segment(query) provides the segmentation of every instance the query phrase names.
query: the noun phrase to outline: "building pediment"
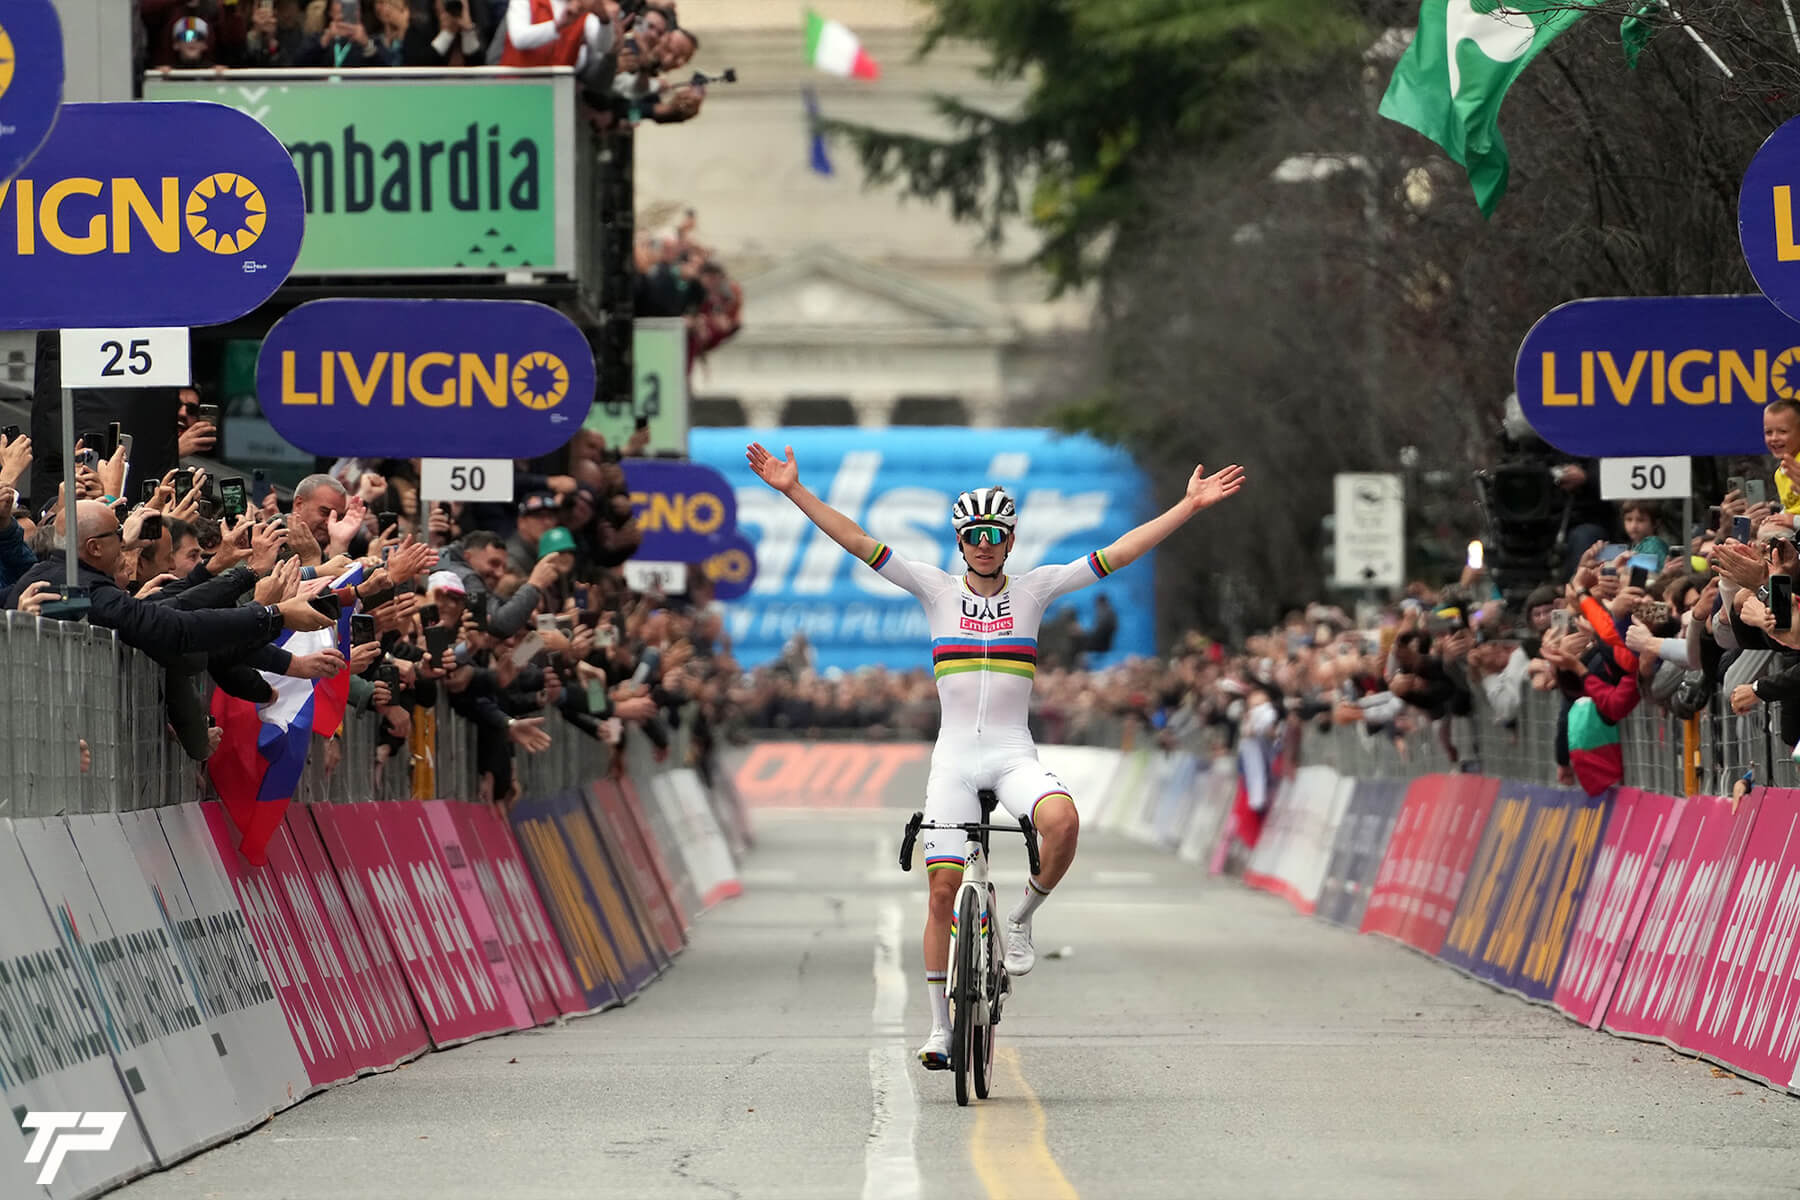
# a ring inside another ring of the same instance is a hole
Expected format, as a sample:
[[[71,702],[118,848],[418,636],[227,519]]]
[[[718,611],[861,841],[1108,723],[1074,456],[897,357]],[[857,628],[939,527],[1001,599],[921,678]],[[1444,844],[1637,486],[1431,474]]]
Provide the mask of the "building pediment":
[[[855,260],[827,247],[816,247],[797,253],[740,280],[744,292],[746,336],[783,341],[792,336],[825,332],[884,341],[933,336],[962,341],[1009,342],[1015,331],[1005,315],[956,297],[891,268]]]

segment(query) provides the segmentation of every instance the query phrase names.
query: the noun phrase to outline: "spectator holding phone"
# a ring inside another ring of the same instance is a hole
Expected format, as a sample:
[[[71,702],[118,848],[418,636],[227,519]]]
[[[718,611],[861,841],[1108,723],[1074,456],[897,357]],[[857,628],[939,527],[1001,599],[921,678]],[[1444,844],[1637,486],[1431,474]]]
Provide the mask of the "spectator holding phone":
[[[436,67],[485,66],[485,46],[482,31],[489,23],[484,0],[435,0],[434,9],[435,25],[428,39],[421,42],[416,39],[409,51],[406,65]]]
[[[18,493],[11,484],[0,483],[0,588],[10,588],[32,570],[38,560],[26,543],[24,533],[16,514]]]
[[[378,47],[364,23],[360,0],[328,0],[326,25],[318,36],[305,41],[296,65],[302,67],[336,69],[367,67],[381,65]]]

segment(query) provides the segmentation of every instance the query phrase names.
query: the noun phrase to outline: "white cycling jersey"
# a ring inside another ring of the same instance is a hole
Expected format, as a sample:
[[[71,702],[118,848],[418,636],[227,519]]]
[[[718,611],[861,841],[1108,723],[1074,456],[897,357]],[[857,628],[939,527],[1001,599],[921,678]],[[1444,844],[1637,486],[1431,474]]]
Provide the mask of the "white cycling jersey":
[[[941,724],[927,788],[925,814],[928,822],[963,823],[979,819],[977,789],[994,788],[1003,807],[1015,816],[1032,814],[1045,798],[1068,795],[1062,784],[1039,763],[1027,724],[1036,669],[1038,632],[1045,611],[1053,601],[1112,573],[1101,551],[1065,564],[1039,566],[1016,577],[1003,576],[1001,589],[991,597],[969,591],[964,577],[896,554],[879,542],[865,561],[884,577],[917,597],[926,609],[932,641],[932,662],[941,708]],[[962,868],[961,834],[927,830],[925,846],[927,869]]]

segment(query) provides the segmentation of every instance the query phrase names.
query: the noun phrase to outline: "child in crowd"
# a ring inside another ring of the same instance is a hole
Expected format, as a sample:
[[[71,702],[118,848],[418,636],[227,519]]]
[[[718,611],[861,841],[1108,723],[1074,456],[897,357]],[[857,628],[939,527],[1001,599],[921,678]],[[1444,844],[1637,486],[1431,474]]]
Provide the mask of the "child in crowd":
[[[1621,505],[1621,515],[1626,541],[1634,555],[1649,555],[1655,558],[1659,571],[1670,554],[1670,545],[1660,534],[1660,510],[1653,502],[1642,500],[1628,500]]]
[[[1790,399],[1780,399],[1767,404],[1763,413],[1765,445],[1775,460],[1774,478],[1779,497],[1781,511],[1790,514],[1800,514],[1800,463],[1796,457],[1800,452],[1800,403]]]

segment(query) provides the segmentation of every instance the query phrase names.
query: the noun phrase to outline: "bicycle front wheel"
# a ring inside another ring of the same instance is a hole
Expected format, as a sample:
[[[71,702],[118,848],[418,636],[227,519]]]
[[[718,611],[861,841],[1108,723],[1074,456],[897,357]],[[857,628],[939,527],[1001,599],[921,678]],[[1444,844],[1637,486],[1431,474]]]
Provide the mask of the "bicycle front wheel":
[[[975,889],[966,887],[959,892],[956,936],[953,951],[956,956],[955,988],[950,999],[953,1010],[951,1057],[958,1106],[968,1106],[970,1092],[969,1079],[975,1060],[978,1022],[977,1007],[982,1001],[982,989],[979,977],[980,913]]]

